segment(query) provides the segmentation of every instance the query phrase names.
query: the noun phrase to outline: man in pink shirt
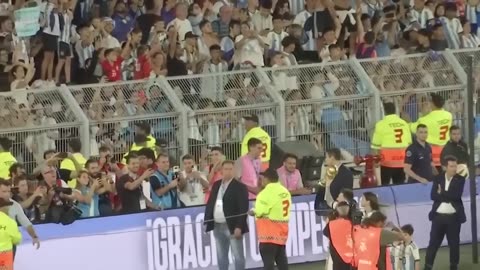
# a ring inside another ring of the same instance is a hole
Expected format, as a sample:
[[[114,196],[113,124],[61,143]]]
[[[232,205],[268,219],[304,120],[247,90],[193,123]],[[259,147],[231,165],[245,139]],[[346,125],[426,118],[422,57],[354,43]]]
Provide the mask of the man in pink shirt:
[[[235,175],[238,180],[239,178],[241,182],[246,185],[249,193],[249,199],[254,199],[260,190],[259,187],[259,177],[261,169],[261,162],[260,157],[263,151],[263,146],[262,141],[256,138],[250,138],[247,143],[248,153],[242,156],[236,161],[235,168]]]
[[[284,157],[283,162],[283,166],[276,170],[279,176],[280,182],[290,191],[291,195],[306,195],[312,193],[312,189],[308,189],[303,186],[303,182],[302,177],[299,170],[296,169],[298,157],[293,154],[287,153]]]

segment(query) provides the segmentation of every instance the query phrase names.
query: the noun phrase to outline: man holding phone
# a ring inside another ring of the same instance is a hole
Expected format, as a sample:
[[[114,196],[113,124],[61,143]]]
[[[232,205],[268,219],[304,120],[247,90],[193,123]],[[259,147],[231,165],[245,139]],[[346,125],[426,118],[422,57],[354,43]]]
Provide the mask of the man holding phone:
[[[205,201],[205,192],[209,187],[209,183],[204,175],[197,170],[193,156],[187,154],[182,157],[183,166],[183,170],[179,174],[179,178],[183,182],[185,182],[185,185],[181,185],[178,190],[179,190],[179,199],[187,206],[202,205]]]
[[[173,170],[170,170],[170,165],[169,158],[167,154],[160,154],[157,159],[156,162],[157,169],[150,178],[151,190],[151,196],[153,204],[163,209],[177,208],[181,206],[178,196],[177,191],[177,187],[181,188],[185,185],[185,181],[178,179],[178,175],[173,172]]]

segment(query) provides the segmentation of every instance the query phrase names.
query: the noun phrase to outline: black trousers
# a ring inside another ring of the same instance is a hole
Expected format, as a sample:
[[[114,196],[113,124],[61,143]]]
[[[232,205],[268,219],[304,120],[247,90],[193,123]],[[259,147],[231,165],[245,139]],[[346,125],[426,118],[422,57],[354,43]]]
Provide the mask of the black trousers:
[[[388,185],[390,184],[390,180],[392,180],[392,184],[397,185],[397,184],[401,184],[405,182],[405,174],[403,168],[394,168],[381,166],[381,180],[382,186]]]
[[[288,270],[288,260],[286,254],[286,245],[280,245],[269,243],[260,243],[259,246],[260,255],[261,255],[265,270],[275,270],[275,262],[278,270]]]
[[[450,255],[450,270],[458,270],[459,258],[460,232],[461,224],[458,220],[455,214],[436,214],[432,221],[429,244],[427,249],[425,261],[425,269],[428,270],[433,269],[434,261],[438,250],[445,236],[447,237]]]

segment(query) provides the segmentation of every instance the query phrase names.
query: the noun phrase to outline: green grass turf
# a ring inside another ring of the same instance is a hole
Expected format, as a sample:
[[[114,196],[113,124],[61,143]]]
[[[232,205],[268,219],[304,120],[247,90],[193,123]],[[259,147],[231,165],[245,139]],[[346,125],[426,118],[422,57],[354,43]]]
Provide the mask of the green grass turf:
[[[460,264],[458,269],[461,270],[480,269],[480,264],[474,265],[472,262],[472,256],[471,245],[462,245],[460,251]],[[434,269],[437,270],[449,270],[449,249],[446,247],[442,247],[437,254]],[[324,261],[320,262],[308,263],[303,264],[291,265],[288,269],[299,270],[324,270],[325,262]],[[422,262],[421,265],[421,269],[423,269],[423,263],[425,255],[425,250],[421,250],[420,253]]]

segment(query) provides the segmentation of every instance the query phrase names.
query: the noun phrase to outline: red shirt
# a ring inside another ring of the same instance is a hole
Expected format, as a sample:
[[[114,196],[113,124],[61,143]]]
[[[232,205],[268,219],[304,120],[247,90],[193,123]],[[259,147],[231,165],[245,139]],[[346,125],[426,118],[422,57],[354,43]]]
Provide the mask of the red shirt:
[[[121,63],[122,63],[124,59],[122,57],[118,57],[116,61],[112,63],[111,64],[108,60],[104,60],[101,64],[103,71],[109,82],[113,82],[120,81],[121,79]]]
[[[141,55],[136,61],[134,76],[134,79],[137,80],[144,79],[149,77],[152,70],[150,62],[146,55]]]

